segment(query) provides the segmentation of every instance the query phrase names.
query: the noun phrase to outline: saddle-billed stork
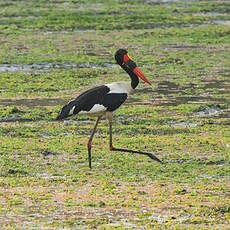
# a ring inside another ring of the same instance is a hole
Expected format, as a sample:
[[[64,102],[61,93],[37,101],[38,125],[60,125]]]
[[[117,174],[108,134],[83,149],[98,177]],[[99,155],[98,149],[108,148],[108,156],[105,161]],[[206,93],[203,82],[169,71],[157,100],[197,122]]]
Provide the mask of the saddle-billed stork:
[[[143,80],[147,84],[152,85],[135,63],[130,57],[125,49],[119,49],[115,54],[115,59],[118,65],[128,73],[131,79],[131,84],[128,82],[115,82],[95,87],[86,91],[81,94],[75,99],[71,101],[66,105],[62,109],[56,119],[59,120],[66,118],[72,115],[81,114],[88,114],[97,116],[96,122],[89,139],[88,144],[88,151],[89,167],[91,170],[91,152],[92,140],[99,122],[102,116],[105,115],[108,120],[109,124],[110,138],[110,151],[118,151],[134,153],[146,155],[152,159],[156,161],[161,162],[158,158],[151,153],[120,148],[114,148],[112,141],[112,122],[113,112],[121,106],[126,100],[130,92],[136,88],[139,82],[139,78]]]

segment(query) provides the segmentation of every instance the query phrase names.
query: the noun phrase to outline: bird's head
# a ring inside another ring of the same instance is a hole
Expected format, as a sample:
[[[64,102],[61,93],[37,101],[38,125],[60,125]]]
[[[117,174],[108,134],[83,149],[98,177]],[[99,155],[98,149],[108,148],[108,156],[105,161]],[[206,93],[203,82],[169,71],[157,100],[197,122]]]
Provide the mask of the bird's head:
[[[133,73],[134,74],[148,84],[151,85],[151,83],[149,81],[142,72],[137,66],[135,62],[131,59],[126,49],[120,49],[116,51],[115,55],[115,59],[118,65],[119,65],[124,69],[129,72]]]

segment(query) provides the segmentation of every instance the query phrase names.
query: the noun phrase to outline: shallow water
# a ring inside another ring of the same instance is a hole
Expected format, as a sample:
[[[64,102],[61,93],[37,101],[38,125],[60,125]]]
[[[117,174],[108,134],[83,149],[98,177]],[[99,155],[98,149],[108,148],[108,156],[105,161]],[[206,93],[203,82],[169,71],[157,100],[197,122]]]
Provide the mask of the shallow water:
[[[144,0],[145,3],[150,4],[162,4],[163,3],[164,4],[175,3],[179,1],[180,0]]]
[[[119,67],[115,64],[111,63],[104,63],[100,64],[92,63],[81,63],[77,64],[73,63],[41,63],[39,64],[0,64],[0,72],[15,72],[20,71],[24,72],[37,71],[47,71],[51,69],[65,69],[84,68],[114,68]]]
[[[230,20],[215,20],[214,22],[217,24],[228,26],[230,27]]]
[[[175,127],[189,128],[193,128],[199,125],[198,123],[187,121],[178,122],[176,121],[172,121],[168,123],[170,124],[168,125]]]
[[[214,17],[223,16],[227,16],[227,14],[226,13],[212,12],[201,12],[197,13],[194,13],[193,16],[201,16]]]
[[[204,117],[215,116],[219,114],[220,112],[221,114],[221,109],[217,107],[209,107],[202,110],[203,111],[198,111],[197,114],[197,116]]]

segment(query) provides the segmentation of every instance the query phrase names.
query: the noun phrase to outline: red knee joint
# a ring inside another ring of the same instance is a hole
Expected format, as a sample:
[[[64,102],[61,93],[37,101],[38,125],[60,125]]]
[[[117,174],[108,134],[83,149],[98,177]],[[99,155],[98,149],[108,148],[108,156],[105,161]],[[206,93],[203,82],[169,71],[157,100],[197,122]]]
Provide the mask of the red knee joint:
[[[112,144],[110,146],[110,150],[111,152],[114,148]]]
[[[92,143],[90,140],[88,143],[88,149],[91,149]]]

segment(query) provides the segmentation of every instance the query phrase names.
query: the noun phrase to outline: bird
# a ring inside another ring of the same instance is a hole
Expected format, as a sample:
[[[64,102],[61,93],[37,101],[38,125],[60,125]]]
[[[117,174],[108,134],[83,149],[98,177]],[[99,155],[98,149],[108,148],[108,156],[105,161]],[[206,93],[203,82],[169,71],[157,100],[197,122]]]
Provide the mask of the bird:
[[[62,120],[70,116],[82,114],[87,114],[92,115],[97,117],[96,122],[90,136],[87,144],[88,150],[88,155],[89,165],[90,171],[92,167],[91,158],[92,141],[97,128],[99,122],[104,115],[108,121],[109,125],[109,147],[110,151],[114,151],[127,152],[146,155],[150,157],[151,159],[161,163],[163,162],[152,153],[133,150],[120,148],[114,148],[112,140],[112,126],[113,114],[126,100],[129,94],[137,87],[139,83],[139,78],[147,84],[151,85],[150,81],[147,78],[136,64],[131,58],[128,53],[127,49],[118,49],[115,54],[115,59],[117,64],[130,76],[131,82],[114,82],[94,87],[82,93],[63,107],[60,112],[56,118],[56,120]]]

